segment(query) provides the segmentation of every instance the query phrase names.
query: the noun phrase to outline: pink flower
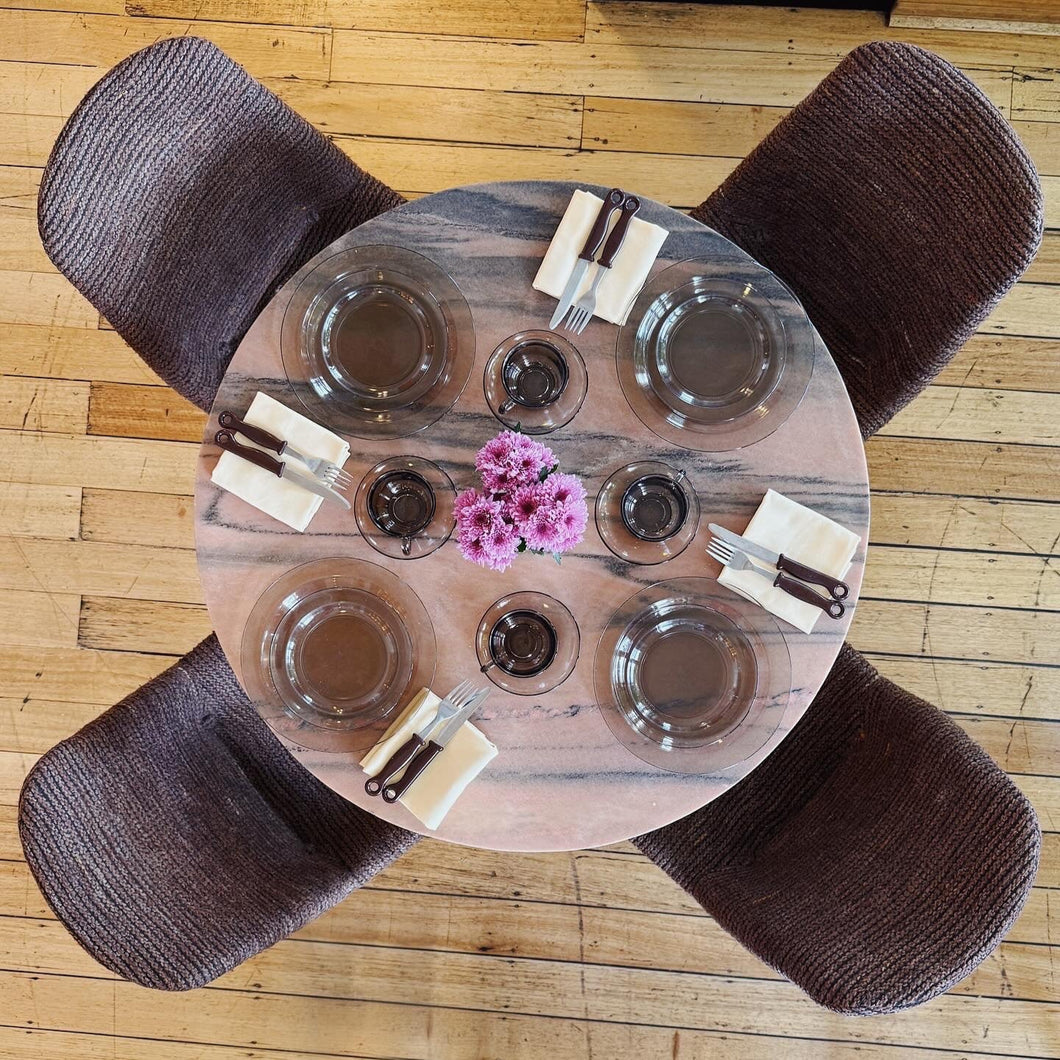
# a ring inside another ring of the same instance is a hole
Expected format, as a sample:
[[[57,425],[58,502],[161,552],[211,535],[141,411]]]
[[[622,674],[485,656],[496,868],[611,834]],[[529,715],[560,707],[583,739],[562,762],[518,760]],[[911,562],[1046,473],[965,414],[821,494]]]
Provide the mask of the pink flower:
[[[584,502],[586,495],[585,489],[578,477],[567,473],[552,473],[545,481],[554,500],[562,503],[571,500],[578,503]]]
[[[521,527],[536,514],[546,500],[542,495],[541,483],[522,486],[516,490],[512,496],[509,506],[515,524]]]
[[[485,489],[491,493],[509,493],[521,486],[537,481],[542,470],[553,467],[555,463],[555,456],[549,448],[525,435],[510,431],[503,431],[484,445],[477,454],[475,464],[481,476]]]

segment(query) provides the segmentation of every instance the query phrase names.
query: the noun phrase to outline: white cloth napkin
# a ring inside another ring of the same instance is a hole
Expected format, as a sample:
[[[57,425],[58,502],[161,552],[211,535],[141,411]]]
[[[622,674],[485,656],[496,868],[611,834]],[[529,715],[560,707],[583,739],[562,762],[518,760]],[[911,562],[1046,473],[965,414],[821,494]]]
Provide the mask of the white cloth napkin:
[[[667,230],[635,216],[631,220],[622,246],[612,265],[598,287],[595,316],[619,325],[625,323],[629,313],[668,234]],[[558,299],[562,293],[603,203],[599,197],[578,188],[574,193],[540,266],[532,285],[536,289]],[[596,266],[590,266],[576,294],[579,298],[590,286]]]
[[[405,793],[398,800],[431,830],[436,829],[465,788],[498,753],[498,749],[473,725],[465,723]],[[360,765],[369,776],[375,775],[403,743],[436,712],[441,701],[433,692],[425,688],[416,695],[408,706],[388,729],[382,738],[360,761]]]
[[[762,546],[839,579],[844,579],[860,540],[858,535],[805,506],[769,489],[755,514],[741,535]],[[724,567],[718,582],[739,592],[805,633],[810,633],[823,612],[816,607],[796,599],[752,571],[743,572]],[[764,561],[750,557],[760,566],[775,573]],[[814,586],[823,595],[825,589]]]
[[[322,503],[322,498],[255,465],[233,453],[225,451],[221,455],[211,476],[214,483],[298,531],[304,531]],[[349,444],[330,431],[288,408],[263,392],[258,392],[242,419],[249,424],[266,429],[308,456],[321,457],[341,467],[351,454]],[[292,466],[299,470],[305,470],[295,458],[284,456],[279,459],[292,461]],[[241,435],[238,440],[243,444],[261,449]]]

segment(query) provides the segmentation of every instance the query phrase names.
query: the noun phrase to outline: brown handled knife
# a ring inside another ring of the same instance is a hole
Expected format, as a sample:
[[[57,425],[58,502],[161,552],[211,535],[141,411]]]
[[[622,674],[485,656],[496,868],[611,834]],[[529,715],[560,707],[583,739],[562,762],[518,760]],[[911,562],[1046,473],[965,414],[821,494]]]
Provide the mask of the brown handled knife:
[[[834,600],[845,600],[849,594],[849,587],[845,582],[793,560],[789,557],[769,550],[746,538],[716,524],[710,523],[709,528],[712,534],[733,546],[768,563],[802,581],[820,585],[826,589]]]

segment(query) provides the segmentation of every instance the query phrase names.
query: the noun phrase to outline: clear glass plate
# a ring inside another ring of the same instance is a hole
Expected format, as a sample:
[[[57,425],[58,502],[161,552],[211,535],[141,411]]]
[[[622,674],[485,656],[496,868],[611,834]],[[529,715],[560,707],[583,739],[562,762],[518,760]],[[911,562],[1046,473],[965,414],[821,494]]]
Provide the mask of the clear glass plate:
[[[782,425],[802,401],[812,372],[815,346],[812,328],[798,300],[781,281],[763,269],[753,282],[714,276],[704,263],[687,260],[661,271],[645,286],[617,340],[616,358],[622,389],[633,411],[650,429],[668,441],[697,451],[716,452],[739,448],[761,440]]]
[[[244,632],[241,650],[241,669],[246,690],[262,717],[279,733],[304,748],[348,753],[365,750],[376,742],[393,713],[433,679],[436,655],[434,631],[426,611],[416,594],[392,573],[371,562],[337,558],[314,561],[286,572],[263,593],[252,610]]]
[[[323,260],[302,280],[286,309],[281,327],[281,354],[286,378],[313,419],[343,433],[368,438],[409,436],[429,426],[452,407],[468,381],[476,349],[471,311],[455,283],[438,265],[421,255],[396,246],[365,246],[346,249]]]
[[[791,690],[790,658],[783,634],[773,617],[759,607],[732,595],[710,578],[686,578],[657,583],[633,595],[613,613],[598,644],[594,667],[595,693],[607,723],[616,739],[640,760],[675,773],[710,774],[740,764],[762,748],[780,724]]]

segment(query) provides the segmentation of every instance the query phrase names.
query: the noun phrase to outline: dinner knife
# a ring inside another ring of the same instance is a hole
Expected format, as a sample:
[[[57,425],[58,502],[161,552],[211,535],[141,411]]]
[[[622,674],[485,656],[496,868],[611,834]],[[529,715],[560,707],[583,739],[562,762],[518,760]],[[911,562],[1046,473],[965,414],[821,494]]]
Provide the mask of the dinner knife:
[[[266,448],[280,456],[291,455],[315,472],[316,468],[311,466],[313,462],[324,463],[324,461],[304,454],[266,429],[242,420],[229,410],[223,410],[217,418],[221,427],[228,430],[241,433],[256,444]]]
[[[347,510],[351,508],[350,502],[338,492],[313,476],[296,471],[288,462],[275,459],[267,453],[255,448],[243,445],[236,440],[230,430],[219,430],[215,436],[215,441],[218,446],[252,463],[323,498],[339,504]]]
[[[485,690],[463,708],[460,712],[447,722],[417,754],[410,762],[401,778],[395,782],[384,787],[382,793],[383,800],[388,803],[393,803],[411,786],[433,760],[447,745],[488,695],[489,691]]]
[[[779,570],[786,572],[802,581],[824,586],[834,600],[844,600],[849,594],[849,588],[846,583],[798,562],[784,555],[771,551],[744,537],[719,525],[710,523],[709,528],[714,535],[745,552],[773,565]]]
[[[589,266],[593,261],[604,240],[610,220],[615,210],[620,208],[625,195],[620,188],[611,188],[602,204],[577,261],[574,266],[549,324],[550,329],[555,329],[573,304],[579,287]]]

